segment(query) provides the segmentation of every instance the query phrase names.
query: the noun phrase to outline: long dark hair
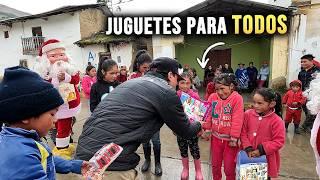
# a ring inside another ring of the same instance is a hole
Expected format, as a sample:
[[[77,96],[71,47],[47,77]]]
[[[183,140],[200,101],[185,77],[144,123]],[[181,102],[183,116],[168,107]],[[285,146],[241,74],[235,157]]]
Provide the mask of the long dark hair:
[[[227,86],[229,86],[233,84],[234,86],[234,90],[237,90],[237,83],[236,76],[234,74],[230,73],[223,73],[214,78],[214,83],[221,84]]]
[[[117,65],[116,61],[115,61],[111,59],[107,59],[102,61],[101,61],[98,67],[97,78],[98,81],[103,81],[104,77],[104,73],[102,71],[106,72],[111,70],[113,66],[117,66]]]
[[[90,65],[89,64],[86,68],[86,75],[89,75],[89,72],[94,68],[96,68],[94,66]]]
[[[135,59],[133,63],[133,72],[135,72],[139,71],[139,67],[143,64],[146,63],[150,63],[152,62],[152,58],[151,57],[146,50],[139,50],[136,54]]]
[[[258,94],[262,96],[266,102],[272,103],[270,102],[275,101],[276,103],[275,108],[274,106],[275,112],[278,116],[282,118],[282,110],[281,99],[281,95],[270,88],[260,88],[256,90],[254,94]]]

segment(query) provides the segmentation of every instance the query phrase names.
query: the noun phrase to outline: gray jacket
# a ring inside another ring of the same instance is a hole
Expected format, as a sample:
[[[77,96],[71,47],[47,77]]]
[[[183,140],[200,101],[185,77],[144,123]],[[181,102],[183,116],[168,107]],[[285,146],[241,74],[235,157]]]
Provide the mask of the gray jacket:
[[[84,123],[82,134],[80,135],[76,153],[76,158],[84,160],[88,160],[104,145],[113,142],[122,146],[124,149],[120,156],[108,167],[108,170],[123,171],[133,169],[138,165],[140,158],[135,152],[141,143],[149,141],[154,133],[158,132],[164,123],[178,135],[185,138],[190,138],[196,136],[201,129],[201,125],[198,122],[191,124],[184,113],[182,105],[179,98],[176,94],[176,92],[163,78],[159,73],[150,72],[143,77],[130,80],[120,85],[111,92],[96,108],[89,119]]]

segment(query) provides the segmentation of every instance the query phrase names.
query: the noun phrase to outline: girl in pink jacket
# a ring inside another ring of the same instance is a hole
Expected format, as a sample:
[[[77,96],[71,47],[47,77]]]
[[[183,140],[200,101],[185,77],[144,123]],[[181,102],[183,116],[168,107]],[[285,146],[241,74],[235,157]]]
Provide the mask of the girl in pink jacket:
[[[220,74],[214,79],[215,85],[216,93],[211,94],[208,100],[208,102],[212,104],[212,113],[210,113],[206,121],[203,125],[203,129],[210,129],[212,132],[211,144],[212,164],[212,172],[214,180],[221,180],[222,176],[221,169],[223,161],[224,165],[224,170],[227,180],[235,180],[236,155],[239,150],[238,142],[240,138],[241,130],[243,122],[244,110],[243,104],[243,100],[242,96],[235,91],[237,85],[235,75],[231,74]]]
[[[86,71],[86,75],[83,77],[82,82],[82,88],[84,92],[86,98],[89,99],[90,99],[90,95],[91,87],[96,81],[96,68],[93,66],[89,65],[88,67],[87,65]]]
[[[284,146],[285,140],[285,128],[284,123],[280,117],[275,113],[275,106],[281,106],[281,104],[277,104],[276,102],[279,97],[277,95],[272,89],[267,88],[263,88],[257,90],[253,96],[254,108],[246,111],[245,113],[243,126],[241,136],[241,141],[243,149],[246,151],[249,157],[258,157],[266,154],[268,166],[268,174],[269,178],[277,178],[280,168],[280,157],[279,150]]]
[[[180,152],[182,159],[183,169],[181,175],[181,180],[188,180],[189,178],[189,166],[188,149],[189,147],[192,157],[193,155],[195,169],[196,173],[196,180],[203,180],[203,177],[201,169],[200,152],[198,142],[198,137],[196,136],[190,139],[185,139],[181,137],[177,136],[177,140]],[[188,73],[186,72],[181,74],[182,80],[180,80],[178,85],[179,87],[179,91],[178,89],[177,93],[180,98],[182,94],[182,92],[187,94],[193,98],[199,100],[200,100],[199,94],[195,91],[191,89],[192,83],[192,76]]]

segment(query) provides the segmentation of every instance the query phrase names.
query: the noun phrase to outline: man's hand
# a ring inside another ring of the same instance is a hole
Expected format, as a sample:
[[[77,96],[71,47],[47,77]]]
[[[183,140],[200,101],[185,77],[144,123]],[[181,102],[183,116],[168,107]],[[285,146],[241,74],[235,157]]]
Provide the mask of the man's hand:
[[[59,72],[58,74],[58,78],[59,82],[61,82],[65,80],[65,73],[63,72]]]

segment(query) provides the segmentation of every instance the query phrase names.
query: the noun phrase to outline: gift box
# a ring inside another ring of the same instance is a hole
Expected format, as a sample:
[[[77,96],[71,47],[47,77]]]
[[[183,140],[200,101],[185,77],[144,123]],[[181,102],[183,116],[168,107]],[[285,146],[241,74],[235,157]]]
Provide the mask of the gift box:
[[[265,155],[255,158],[249,158],[246,152],[244,151],[240,151],[238,154],[237,158],[236,173],[237,180],[266,180],[268,179],[267,160]]]
[[[184,111],[191,122],[196,121],[204,121],[210,111],[211,105],[210,107],[210,103],[204,101],[198,100],[185,93],[182,93],[180,99],[184,109]]]

